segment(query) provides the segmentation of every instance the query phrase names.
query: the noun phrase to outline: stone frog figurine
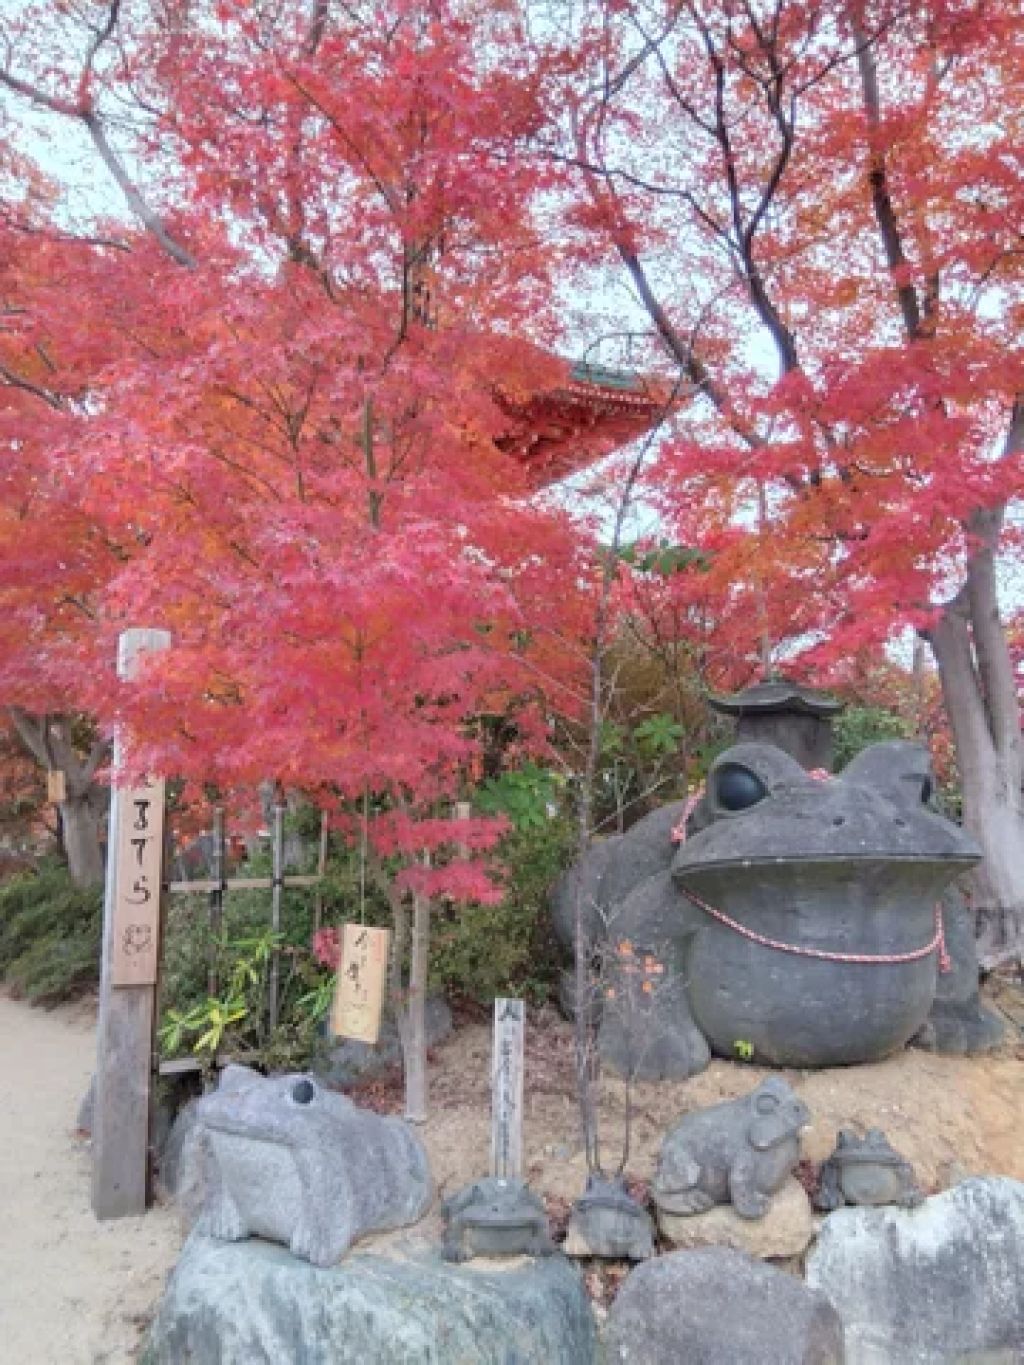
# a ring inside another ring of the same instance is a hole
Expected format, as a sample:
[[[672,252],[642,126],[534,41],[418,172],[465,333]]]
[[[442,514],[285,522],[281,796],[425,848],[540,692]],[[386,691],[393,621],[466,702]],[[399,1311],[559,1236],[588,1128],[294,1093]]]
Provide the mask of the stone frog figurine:
[[[595,845],[552,895],[556,930],[568,947],[572,942],[574,906],[582,895],[590,932],[598,939],[612,933],[666,965],[641,1038],[626,1036],[631,1023],[607,1008],[599,1026],[602,1055],[616,1068],[647,1079],[692,1074],[706,1066],[710,1055],[745,1056],[774,1065],[808,1067],[843,1065],[878,1059],[906,1044],[926,1020],[935,997],[941,944],[935,907],[945,887],[980,858],[980,850],[970,836],[930,808],[932,784],[927,753],[921,746],[901,741],[869,746],[839,774],[808,773],[788,754],[770,743],[736,743],[714,760],[698,808],[664,807],[620,836]]]
[[[766,1215],[773,1194],[781,1187],[799,1159],[799,1134],[810,1119],[809,1111],[780,1076],[768,1077],[751,1093],[735,1101],[723,1103],[684,1116],[664,1139],[652,1188],[653,1197],[660,1210],[675,1215],[699,1214],[719,1203],[731,1203],[739,1216],[753,1220]]]
[[[547,1255],[554,1251],[543,1201],[521,1179],[488,1177],[472,1183],[444,1201],[442,1207],[444,1234],[442,1253],[445,1260],[460,1262],[479,1256]]]
[[[816,1209],[829,1212],[846,1204],[859,1205],[895,1204],[908,1208],[916,1207],[923,1199],[911,1166],[890,1144],[884,1133],[878,1129],[871,1129],[862,1139],[852,1129],[843,1129],[838,1133],[836,1148],[822,1167],[819,1189],[814,1201]]]
[[[642,1261],[654,1255],[652,1222],[649,1213],[630,1195],[623,1176],[608,1177],[591,1173],[588,1177],[585,1193],[572,1206],[563,1250],[570,1256],[593,1256]]]
[[[372,1230],[392,1229],[414,1223],[426,1212],[431,1200],[431,1179],[425,1151],[417,1135],[402,1121],[360,1109],[343,1095],[325,1089],[308,1075],[290,1074],[269,1079],[243,1066],[228,1066],[222,1073],[219,1088],[196,1105],[197,1146],[202,1167],[203,1198],[196,1230],[231,1242],[253,1235],[288,1245],[293,1254],[323,1267],[339,1260],[356,1238]]]

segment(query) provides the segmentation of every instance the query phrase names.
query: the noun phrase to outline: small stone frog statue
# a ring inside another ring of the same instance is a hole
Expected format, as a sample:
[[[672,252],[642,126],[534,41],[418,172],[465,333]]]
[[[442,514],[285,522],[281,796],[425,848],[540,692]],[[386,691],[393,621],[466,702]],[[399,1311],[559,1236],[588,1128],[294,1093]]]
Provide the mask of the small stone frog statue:
[[[896,1204],[908,1209],[922,1203],[923,1196],[916,1183],[912,1167],[891,1145],[881,1130],[872,1128],[862,1139],[852,1129],[841,1129],[837,1136],[836,1148],[821,1168],[820,1186],[814,1202],[817,1209],[828,1212],[847,1204],[856,1205],[875,1205]]]
[[[706,1211],[716,1204],[731,1202],[737,1214],[746,1219],[762,1218],[768,1211],[772,1195],[779,1190],[799,1159],[799,1132],[810,1120],[809,1112],[782,1077],[771,1076],[745,1097],[684,1116],[664,1140],[652,1189],[655,1202],[662,1211],[676,1215],[692,1215]]]
[[[497,1257],[523,1255],[549,1255],[554,1249],[543,1202],[521,1179],[490,1177],[472,1183],[444,1201],[441,1210],[445,1228],[442,1252],[444,1259],[460,1263],[475,1256]]]
[[[653,1255],[653,1225],[649,1214],[630,1195],[622,1177],[607,1177],[591,1174],[588,1178],[585,1194],[573,1205],[563,1250],[570,1256],[592,1256],[640,1261]]]

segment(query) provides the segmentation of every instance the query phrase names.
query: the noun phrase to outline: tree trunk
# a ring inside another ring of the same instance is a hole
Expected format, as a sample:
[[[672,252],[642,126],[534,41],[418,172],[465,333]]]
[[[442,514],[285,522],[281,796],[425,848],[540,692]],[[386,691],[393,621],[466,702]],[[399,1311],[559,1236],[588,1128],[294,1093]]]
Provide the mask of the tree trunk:
[[[998,609],[995,581],[993,544],[999,517],[988,512],[973,519],[972,531],[986,539],[970,560],[965,588],[927,635],[939,670],[945,703],[953,731],[963,794],[963,821],[986,855],[973,876],[973,900],[977,916],[980,962],[986,969],[1020,960],[1024,949],[1024,763],[1020,729],[1021,719],[1012,661]]]
[[[62,841],[70,875],[77,887],[89,887],[102,885],[104,878],[104,861],[101,843],[101,810],[93,784],[83,797],[70,792],[68,798],[60,804]]]
[[[411,945],[411,953],[407,1010],[407,1029],[403,1040],[406,1096],[405,1115],[407,1121],[418,1123],[426,1122],[427,1115],[426,1027],[425,1012],[428,977],[430,900],[424,896],[414,893]]]
[[[81,887],[102,885],[104,878],[104,862],[101,838],[104,819],[109,803],[109,791],[95,781],[96,772],[109,752],[109,742],[102,738],[96,739],[85,756],[73,745],[71,718],[66,716],[34,716],[19,707],[11,707],[9,713],[15,730],[25,748],[44,769],[62,771],[65,776],[66,798],[60,805],[62,843],[72,880]]]

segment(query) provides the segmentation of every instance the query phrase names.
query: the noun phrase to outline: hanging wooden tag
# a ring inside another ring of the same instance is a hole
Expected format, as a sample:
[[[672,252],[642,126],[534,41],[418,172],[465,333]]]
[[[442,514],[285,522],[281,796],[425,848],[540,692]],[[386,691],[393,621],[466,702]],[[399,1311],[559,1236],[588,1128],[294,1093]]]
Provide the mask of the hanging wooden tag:
[[[331,1018],[331,1028],[334,1035],[368,1043],[376,1043],[379,1037],[384,998],[390,935],[389,930],[352,923],[342,925],[340,964]]]
[[[47,771],[47,801],[51,804],[62,804],[66,799],[66,778],[63,770],[51,769]]]

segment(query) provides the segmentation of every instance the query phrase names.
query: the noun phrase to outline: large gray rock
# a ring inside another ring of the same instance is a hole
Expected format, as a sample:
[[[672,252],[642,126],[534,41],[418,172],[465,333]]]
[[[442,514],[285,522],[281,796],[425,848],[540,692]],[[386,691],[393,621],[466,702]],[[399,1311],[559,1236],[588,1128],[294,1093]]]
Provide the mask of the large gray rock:
[[[675,849],[672,832],[685,815],[686,801],[675,801],[658,808],[632,826],[615,844],[600,886],[601,899],[613,916],[612,933],[618,933],[614,924],[614,909],[632,889],[648,878],[669,869]]]
[[[1024,1361],[1024,1184],[1003,1177],[976,1177],[927,1200],[913,1211],[891,1208],[846,1208],[829,1215],[807,1261],[807,1283],[827,1295],[846,1327],[848,1360],[855,1365],[938,1365],[945,1362],[999,1358],[995,1353],[1010,1352],[1004,1359]]]
[[[197,1115],[199,1100],[194,1098],[177,1114],[157,1163],[158,1180],[163,1192],[178,1203],[190,1228],[201,1212],[202,1195],[201,1157],[197,1147],[199,1123]]]
[[[553,926],[557,937],[566,948],[571,948],[574,942],[577,906],[581,912],[589,939],[603,935],[605,900],[602,888],[603,879],[613,859],[618,856],[623,840],[622,836],[612,836],[607,838],[594,840],[581,858],[558,878],[552,889],[550,899]]]
[[[322,1042],[310,1068],[330,1086],[345,1090],[373,1078],[402,1062],[402,1051],[397,1025],[391,1014],[385,1014],[377,1044],[371,1044],[353,1039],[327,1038]],[[425,1006],[425,1026],[427,1047],[434,1047],[452,1032],[453,1021],[450,1008],[442,997],[428,997]]]
[[[1006,1030],[998,1016],[981,1002],[979,988],[979,971],[974,912],[963,893],[955,886],[945,896],[943,902],[944,937],[950,968],[938,976],[934,1004],[922,1029],[912,1040],[916,1047],[948,1055],[973,1055],[991,1050],[1002,1042]]]
[[[729,1248],[679,1251],[645,1262],[630,1274],[611,1307],[605,1341],[605,1358],[609,1365],[843,1365],[842,1324],[828,1300],[792,1276]]]
[[[814,1236],[814,1223],[810,1202],[804,1189],[795,1178],[789,1177],[772,1199],[768,1210],[763,1217],[756,1219],[741,1218],[729,1204],[721,1204],[695,1216],[675,1215],[658,1208],[658,1228],[663,1238],[678,1249],[714,1246],[732,1248],[762,1259],[781,1259],[802,1256]]]
[[[396,1365],[588,1365],[596,1356],[594,1322],[579,1272],[561,1256],[501,1263],[477,1261],[459,1267],[443,1261],[435,1250],[391,1248],[388,1255],[357,1252],[332,1269],[316,1269],[266,1242],[218,1243],[194,1234],[187,1242],[156,1315],[140,1360],[146,1365]]]
[[[368,1231],[392,1229],[416,1222],[431,1202],[431,1179],[425,1149],[415,1132],[403,1121],[357,1108],[346,1096],[323,1089],[311,1076],[293,1075],[265,1078],[245,1067],[229,1066],[222,1073],[218,1090],[197,1103],[195,1142],[184,1147],[201,1163],[202,1210],[195,1226],[201,1232],[230,1242],[254,1235],[288,1244],[293,1254],[323,1266],[338,1261],[353,1241]],[[179,1183],[189,1183],[179,1171]]]

